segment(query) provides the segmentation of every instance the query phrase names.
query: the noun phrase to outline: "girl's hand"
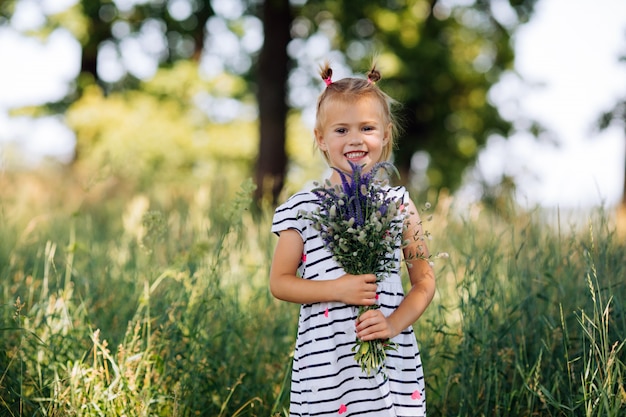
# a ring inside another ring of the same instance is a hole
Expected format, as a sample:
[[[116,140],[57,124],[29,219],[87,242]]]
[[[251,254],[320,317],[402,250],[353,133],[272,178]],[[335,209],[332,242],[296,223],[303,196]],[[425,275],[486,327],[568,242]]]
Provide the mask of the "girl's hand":
[[[376,276],[372,274],[356,275],[346,274],[336,279],[336,292],[337,300],[346,304],[353,305],[366,306],[375,304],[377,287],[376,280]]]
[[[390,320],[384,316],[380,310],[369,310],[365,312],[357,319],[356,326],[357,337],[361,340],[368,341],[378,339],[386,339],[394,337],[398,334],[393,327]]]

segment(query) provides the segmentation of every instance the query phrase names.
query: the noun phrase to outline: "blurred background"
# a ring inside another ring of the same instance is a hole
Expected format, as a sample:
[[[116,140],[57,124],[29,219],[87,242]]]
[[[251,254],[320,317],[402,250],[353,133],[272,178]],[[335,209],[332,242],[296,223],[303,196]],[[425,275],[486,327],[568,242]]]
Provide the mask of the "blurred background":
[[[302,187],[327,175],[328,168],[313,146],[312,128],[316,99],[325,86],[316,71],[326,58],[332,62],[335,79],[353,75],[363,78],[374,58],[382,73],[381,88],[403,104],[397,109],[404,128],[393,159],[421,212],[429,201],[432,209],[423,217],[438,281],[436,299],[414,327],[426,367],[429,415],[510,417],[536,415],[604,417],[625,415],[626,333],[626,190],[626,0],[0,0],[0,415],[93,416],[288,416],[290,369],[299,306],[273,299],[267,284],[276,238],[270,231],[274,206]]]
[[[518,204],[577,209],[624,204],[626,149],[624,121],[626,117],[626,3],[620,0],[405,0],[363,1],[286,0],[267,2],[252,0],[4,0],[0,6],[0,164],[4,180],[36,172],[82,179],[81,183],[120,183],[139,192],[152,184],[194,179],[200,181],[219,171],[239,178],[254,177],[257,200],[266,197],[275,203],[310,180],[324,176],[325,165],[312,148],[311,132],[316,98],[323,86],[316,73],[320,63],[329,58],[338,77],[365,74],[373,57],[384,75],[381,87],[400,102],[404,131],[394,158],[404,181],[426,197],[444,190],[462,201],[479,201],[496,206],[512,199]]]

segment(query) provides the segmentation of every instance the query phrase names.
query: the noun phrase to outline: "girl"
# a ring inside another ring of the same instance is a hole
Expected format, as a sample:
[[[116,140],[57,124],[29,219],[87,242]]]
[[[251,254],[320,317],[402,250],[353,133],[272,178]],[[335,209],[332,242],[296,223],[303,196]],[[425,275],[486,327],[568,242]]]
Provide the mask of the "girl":
[[[392,194],[409,208],[408,225],[404,238],[411,242],[401,250],[408,262],[411,287],[405,297],[399,269],[376,285],[376,275],[351,275],[344,272],[324,246],[320,234],[299,212],[315,210],[318,198],[309,191],[302,191],[290,197],[274,214],[272,231],[279,236],[270,272],[270,289],[275,298],[301,304],[291,383],[290,416],[426,416],[425,389],[421,361],[412,326],[431,302],[435,289],[434,272],[426,259],[429,255],[425,242],[414,237],[423,235],[420,218],[404,187],[395,187]],[[376,84],[381,75],[373,66],[367,80],[351,77],[332,82],[332,69],[326,63],[319,72],[327,87],[319,98],[314,132],[316,144],[330,166],[349,174],[352,169],[350,163],[361,165],[366,173],[378,162],[389,160],[392,152],[396,127],[391,110],[392,100]],[[355,337],[365,341],[391,338],[397,345],[397,351],[388,351],[384,373],[366,374],[354,359]],[[366,311],[358,318],[358,306],[370,306],[377,303],[381,308]],[[329,179],[332,184],[339,184],[342,178],[334,169]],[[400,260],[399,248],[395,256]]]

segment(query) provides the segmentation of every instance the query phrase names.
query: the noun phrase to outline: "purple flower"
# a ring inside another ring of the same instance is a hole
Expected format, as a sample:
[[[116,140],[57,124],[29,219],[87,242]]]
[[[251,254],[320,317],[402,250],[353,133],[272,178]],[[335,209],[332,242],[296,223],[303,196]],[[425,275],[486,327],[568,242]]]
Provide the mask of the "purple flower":
[[[348,274],[375,274],[378,282],[382,281],[387,273],[398,272],[400,259],[396,255],[396,250],[402,247],[405,215],[405,207],[402,200],[390,193],[394,190],[376,177],[380,170],[395,171],[395,167],[387,162],[377,163],[368,173],[363,173],[362,167],[351,163],[352,171],[350,175],[335,168],[341,179],[341,184],[334,186],[327,182],[326,187],[318,187],[311,191],[317,196],[319,210],[311,212],[302,212],[301,215],[311,220],[314,228],[320,231],[321,239],[336,261]],[[354,348],[356,360],[368,374],[373,370],[380,371],[384,366],[386,351],[395,349],[395,345],[388,340],[361,341],[356,339]],[[379,308],[378,304],[372,306],[359,306],[359,315],[370,308]]]

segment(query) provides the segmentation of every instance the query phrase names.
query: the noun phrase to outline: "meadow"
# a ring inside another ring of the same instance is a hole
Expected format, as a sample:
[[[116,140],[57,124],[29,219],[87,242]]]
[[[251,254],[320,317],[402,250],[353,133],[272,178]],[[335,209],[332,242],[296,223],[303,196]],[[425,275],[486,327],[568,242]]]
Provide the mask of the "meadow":
[[[0,416],[287,416],[291,352],[294,343],[298,306],[273,300],[267,285],[270,261],[276,239],[270,232],[272,209],[250,210],[251,181],[231,185],[221,177],[201,185],[161,184],[140,192],[118,180],[104,179],[95,185],[71,183],[64,175],[2,175],[0,188]],[[523,209],[511,205],[496,211],[477,205],[457,208],[454,198],[439,196],[424,216],[432,253],[447,252],[450,258],[435,260],[438,285],[436,298],[415,327],[426,373],[429,416],[626,416],[626,238],[618,233],[612,212],[601,208],[582,215],[561,215],[557,210]]]

